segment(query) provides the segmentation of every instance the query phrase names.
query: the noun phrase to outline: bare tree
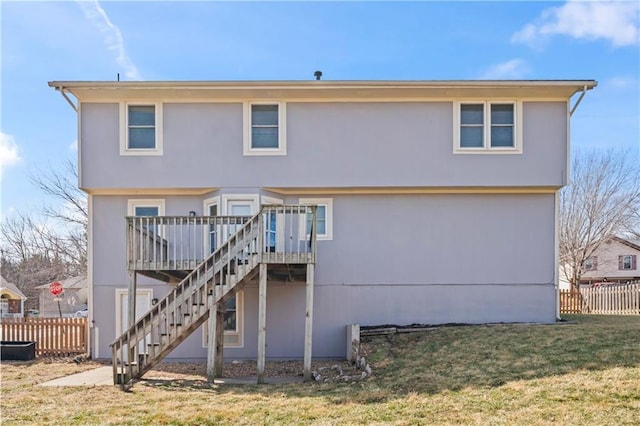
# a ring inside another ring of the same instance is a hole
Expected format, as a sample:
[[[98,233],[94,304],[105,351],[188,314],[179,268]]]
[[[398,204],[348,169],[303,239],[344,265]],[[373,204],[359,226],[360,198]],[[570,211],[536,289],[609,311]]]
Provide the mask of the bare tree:
[[[43,213],[48,216],[62,221],[68,224],[74,224],[86,229],[88,218],[87,198],[85,193],[78,186],[78,171],[75,163],[67,159],[60,169],[55,170],[51,169],[47,172],[35,171],[31,173],[31,180],[34,185],[45,194],[63,202],[63,207],[54,208],[46,205],[43,208]]]
[[[4,219],[0,224],[0,246],[3,277],[15,283],[32,300],[33,287],[55,280],[86,273],[87,255],[87,235],[88,213],[86,196],[77,186],[77,169],[72,161],[68,161],[60,168],[44,173],[38,171],[31,174],[32,183],[42,192],[52,198],[61,202],[58,206],[46,205],[31,213],[18,212]]]
[[[86,254],[87,240],[88,211],[86,194],[78,186],[78,171],[74,162],[67,160],[60,168],[55,170],[51,169],[47,172],[36,171],[31,173],[31,181],[40,191],[63,203],[54,208],[50,205],[42,205],[41,213],[53,220],[55,228],[43,228],[40,232],[40,238],[43,244],[54,250],[74,267],[76,273],[86,272],[87,252]]]
[[[578,287],[585,262],[602,243],[613,236],[626,234],[634,231],[637,222],[635,216],[640,210],[640,168],[637,160],[627,151],[577,153],[572,162],[571,182],[560,194],[560,260],[563,271],[573,287]]]

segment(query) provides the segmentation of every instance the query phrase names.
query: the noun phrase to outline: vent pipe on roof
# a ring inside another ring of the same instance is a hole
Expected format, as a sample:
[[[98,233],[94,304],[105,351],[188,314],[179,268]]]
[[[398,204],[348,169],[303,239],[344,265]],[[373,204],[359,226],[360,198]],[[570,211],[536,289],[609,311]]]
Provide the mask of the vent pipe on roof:
[[[316,71],[315,70],[314,75],[316,80],[321,80],[322,75],[323,75],[322,71],[318,71],[320,70]]]

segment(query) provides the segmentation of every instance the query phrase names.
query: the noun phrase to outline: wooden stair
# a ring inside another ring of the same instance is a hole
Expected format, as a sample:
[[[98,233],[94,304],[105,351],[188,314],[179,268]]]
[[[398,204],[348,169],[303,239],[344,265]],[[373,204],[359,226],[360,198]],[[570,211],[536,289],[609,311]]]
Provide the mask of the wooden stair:
[[[223,303],[244,287],[245,284],[257,275],[260,261],[257,248],[261,247],[264,236],[261,217],[262,213],[258,213],[192,271],[166,296],[141,317],[127,330],[111,344],[113,365],[114,384],[119,384],[123,389],[130,386],[156,365],[206,321],[217,303]]]

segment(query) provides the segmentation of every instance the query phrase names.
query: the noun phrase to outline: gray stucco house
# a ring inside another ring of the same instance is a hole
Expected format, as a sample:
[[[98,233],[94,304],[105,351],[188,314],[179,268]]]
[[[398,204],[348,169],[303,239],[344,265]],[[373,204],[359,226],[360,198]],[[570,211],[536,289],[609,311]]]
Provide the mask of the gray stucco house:
[[[518,322],[552,322],[556,320],[558,275],[557,193],[568,181],[570,114],[595,81],[323,81],[49,82],[50,86],[61,92],[78,113],[79,185],[89,196],[89,303],[92,355],[96,358],[115,358],[134,378],[160,358],[213,360],[232,359],[258,358],[259,375],[265,358],[305,358],[305,374],[311,358],[337,358],[345,355],[346,325]],[[139,357],[140,364],[131,368],[130,357]],[[133,313],[140,320],[131,328]]]

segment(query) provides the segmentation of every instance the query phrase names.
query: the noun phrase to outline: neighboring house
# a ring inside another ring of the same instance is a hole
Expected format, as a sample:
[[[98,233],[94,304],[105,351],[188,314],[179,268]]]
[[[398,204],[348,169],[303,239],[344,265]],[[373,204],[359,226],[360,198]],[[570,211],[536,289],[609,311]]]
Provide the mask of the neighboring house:
[[[24,317],[24,303],[27,298],[15,284],[7,282],[4,278],[0,276],[0,317]]]
[[[112,358],[112,341],[119,361],[127,358],[121,348],[139,346],[146,359],[219,359],[224,339],[224,356],[229,359],[258,358],[258,369],[265,358],[311,358],[344,358],[348,325],[520,322],[554,322],[556,318],[558,255],[556,222],[559,190],[568,183],[570,98],[597,86],[590,81],[318,81],[184,82],[50,82],[78,112],[79,185],[89,196],[89,305],[93,357]],[[121,336],[133,319],[130,310],[143,317],[129,336]],[[260,210],[265,204],[293,206]],[[209,315],[211,303],[216,303],[217,315]],[[148,342],[145,350],[143,340],[131,340],[136,333]],[[214,338],[220,346],[207,344]]]
[[[50,283],[35,287],[39,292],[39,311],[41,317],[59,317],[57,316],[70,317],[75,316],[76,313],[87,308],[88,291],[87,280],[87,276],[78,276],[58,281],[62,284],[63,291],[58,297],[54,297],[49,290]]]
[[[638,258],[640,258],[640,241],[615,237],[606,241],[599,246],[590,257],[585,260],[581,277],[581,284],[592,284],[605,282],[614,283],[622,283],[635,280],[640,280],[640,268],[638,262]]]

